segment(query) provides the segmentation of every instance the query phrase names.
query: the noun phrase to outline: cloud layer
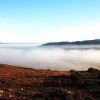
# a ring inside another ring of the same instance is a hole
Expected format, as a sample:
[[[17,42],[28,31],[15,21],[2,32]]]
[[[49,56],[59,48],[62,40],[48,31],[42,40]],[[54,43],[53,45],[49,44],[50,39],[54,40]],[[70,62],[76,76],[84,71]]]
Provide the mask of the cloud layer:
[[[37,49],[33,48],[35,49],[26,50],[22,49],[6,48],[0,48],[0,63],[16,65],[21,66],[30,67],[40,69],[44,69],[61,70],[68,70],[72,69],[79,70],[85,70],[89,68],[87,67],[92,67],[99,68],[100,70],[100,50],[91,49],[87,50],[66,50],[59,48],[40,49],[40,48]]]

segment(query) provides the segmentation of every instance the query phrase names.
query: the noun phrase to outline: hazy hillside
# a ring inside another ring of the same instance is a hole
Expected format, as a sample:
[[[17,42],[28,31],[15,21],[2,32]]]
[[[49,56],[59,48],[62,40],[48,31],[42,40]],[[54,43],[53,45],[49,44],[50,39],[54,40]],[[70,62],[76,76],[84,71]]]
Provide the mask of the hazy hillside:
[[[70,42],[66,41],[62,42],[51,42],[41,45],[42,46],[56,46],[69,45],[99,45],[100,43],[100,39],[96,39],[94,40],[90,40],[78,41]]]

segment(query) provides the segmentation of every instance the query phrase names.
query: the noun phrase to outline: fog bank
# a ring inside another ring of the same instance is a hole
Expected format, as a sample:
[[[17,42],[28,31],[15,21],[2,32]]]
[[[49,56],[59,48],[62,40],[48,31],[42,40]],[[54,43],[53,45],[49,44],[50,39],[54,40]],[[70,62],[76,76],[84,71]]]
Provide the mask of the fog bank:
[[[94,67],[100,69],[100,50],[98,49],[89,49],[79,50],[81,49],[66,50],[62,48],[50,48],[46,49],[40,48],[27,50],[21,49],[5,48],[0,47],[0,63],[7,64],[15,65],[20,66],[29,67],[39,69],[43,69],[60,70],[68,70],[72,69],[79,70],[87,70],[89,66],[90,67]]]

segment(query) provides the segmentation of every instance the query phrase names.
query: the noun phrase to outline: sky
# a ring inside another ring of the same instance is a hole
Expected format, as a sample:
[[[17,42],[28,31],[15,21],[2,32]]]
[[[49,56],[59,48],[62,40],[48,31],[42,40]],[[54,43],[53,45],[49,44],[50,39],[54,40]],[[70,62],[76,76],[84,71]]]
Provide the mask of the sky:
[[[29,42],[36,43],[54,42],[61,41],[74,41],[79,40],[96,39],[100,39],[100,0],[0,0],[0,42],[26,42],[31,43]]]

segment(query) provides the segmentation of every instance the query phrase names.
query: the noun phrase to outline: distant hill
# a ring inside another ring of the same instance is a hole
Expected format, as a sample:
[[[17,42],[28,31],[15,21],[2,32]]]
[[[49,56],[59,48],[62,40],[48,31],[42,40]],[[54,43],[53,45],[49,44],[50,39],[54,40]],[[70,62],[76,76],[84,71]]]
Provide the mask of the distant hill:
[[[52,42],[46,43],[40,46],[56,46],[69,45],[100,45],[100,39],[96,39],[94,40],[89,40],[79,41],[67,42],[69,41],[59,42]]]

